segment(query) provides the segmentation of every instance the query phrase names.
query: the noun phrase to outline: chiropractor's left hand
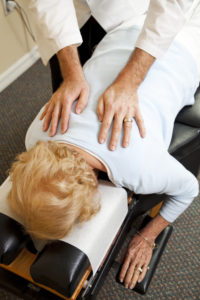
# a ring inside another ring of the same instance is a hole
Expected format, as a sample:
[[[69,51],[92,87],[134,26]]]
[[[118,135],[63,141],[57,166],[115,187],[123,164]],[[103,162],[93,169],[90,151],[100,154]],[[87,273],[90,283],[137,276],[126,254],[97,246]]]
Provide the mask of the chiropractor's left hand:
[[[99,135],[99,142],[104,143],[107,137],[109,129],[113,121],[112,133],[109,145],[110,150],[115,150],[121,133],[122,127],[124,127],[122,146],[126,147],[129,145],[132,126],[132,122],[130,121],[127,122],[126,119],[130,119],[134,118],[138,126],[141,137],[145,138],[145,127],[143,118],[141,114],[138,101],[137,90],[131,83],[128,76],[120,76],[114,81],[112,85],[108,87],[98,100],[97,109],[97,114],[99,119],[102,123]]]

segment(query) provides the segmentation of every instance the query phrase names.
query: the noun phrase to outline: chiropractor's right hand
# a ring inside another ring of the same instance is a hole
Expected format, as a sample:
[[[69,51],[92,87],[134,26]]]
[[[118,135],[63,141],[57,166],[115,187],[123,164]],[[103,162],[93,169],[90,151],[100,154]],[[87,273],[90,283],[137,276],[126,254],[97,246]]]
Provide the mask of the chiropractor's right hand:
[[[43,131],[47,131],[50,125],[49,135],[54,136],[56,132],[59,121],[61,117],[61,134],[67,131],[68,125],[71,109],[73,102],[78,99],[77,103],[75,107],[75,113],[81,113],[87,104],[89,95],[89,87],[85,79],[76,73],[76,76],[72,76],[67,79],[65,79],[57,91],[53,94],[51,98],[46,105],[40,119],[41,121],[44,117],[43,127]]]
[[[54,136],[56,132],[59,121],[61,117],[61,133],[65,133],[67,129],[72,105],[75,100],[78,100],[75,107],[75,113],[81,113],[87,104],[89,96],[89,86],[85,79],[82,67],[80,63],[76,45],[72,45],[64,48],[60,50],[57,54],[62,75],[63,79],[63,82],[47,103],[40,118],[41,121],[44,117],[43,127],[43,131],[47,131],[50,125],[49,135]]]

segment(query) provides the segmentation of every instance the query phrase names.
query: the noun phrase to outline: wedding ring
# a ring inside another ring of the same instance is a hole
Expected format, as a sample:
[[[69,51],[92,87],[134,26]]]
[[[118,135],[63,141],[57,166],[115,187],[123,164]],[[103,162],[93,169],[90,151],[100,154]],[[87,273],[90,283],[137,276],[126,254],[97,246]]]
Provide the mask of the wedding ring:
[[[140,270],[138,271],[143,272],[143,270],[141,267],[137,268],[137,270]]]
[[[126,122],[133,122],[133,118],[124,118],[123,122],[125,123]]]

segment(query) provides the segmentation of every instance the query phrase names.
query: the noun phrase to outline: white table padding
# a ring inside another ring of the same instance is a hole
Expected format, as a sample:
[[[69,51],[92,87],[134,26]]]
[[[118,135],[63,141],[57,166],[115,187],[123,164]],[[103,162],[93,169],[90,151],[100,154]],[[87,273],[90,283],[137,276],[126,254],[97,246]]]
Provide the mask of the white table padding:
[[[67,236],[61,240],[70,244],[76,247],[85,253],[88,257],[92,267],[93,275],[95,274],[112,243],[128,212],[127,194],[124,188],[115,187],[112,183],[105,181],[99,181],[99,191],[101,195],[101,210],[90,220],[81,224],[77,224]],[[10,209],[6,199],[12,184],[9,177],[8,177],[0,187],[0,212],[14,219],[23,225],[23,223]],[[38,250],[42,249],[47,242],[39,240],[33,239],[35,246]]]
[[[122,188],[115,187],[111,182],[101,181],[99,185],[99,190],[101,194],[101,209],[97,215],[93,217],[90,221],[83,223],[83,225],[77,225],[66,238],[61,240],[64,241],[82,250],[88,256],[93,270],[93,274],[95,274],[99,267],[103,259],[111,245],[118,231],[126,216],[128,211],[127,200],[127,195],[126,191]]]

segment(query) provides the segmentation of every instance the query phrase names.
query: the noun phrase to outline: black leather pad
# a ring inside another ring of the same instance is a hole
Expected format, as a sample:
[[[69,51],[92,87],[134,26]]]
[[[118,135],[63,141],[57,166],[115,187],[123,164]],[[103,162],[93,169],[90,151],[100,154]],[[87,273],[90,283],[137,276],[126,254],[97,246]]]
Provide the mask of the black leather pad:
[[[0,262],[6,265],[10,264],[17,256],[21,250],[25,247],[26,244],[30,239],[29,235],[25,233],[22,225],[13,219],[8,216],[7,216],[2,213],[0,213]]]
[[[159,235],[156,239],[155,242],[156,243],[158,247],[153,250],[153,252],[151,260],[149,264],[149,269],[146,274],[145,277],[142,282],[136,284],[136,285],[133,290],[141,294],[146,294],[147,290],[152,278],[160,259],[169,238],[171,234],[173,229],[173,225],[168,225]],[[146,225],[151,219],[151,217],[147,215],[144,219],[140,229]],[[124,283],[120,283],[119,279],[119,275],[121,270],[121,265],[120,268],[117,274],[116,279],[118,283],[122,284]]]
[[[175,123],[173,134],[171,142],[169,149],[169,153],[176,157],[177,157],[177,155],[179,160],[183,158],[185,154],[192,153],[195,149],[200,147],[200,132],[199,128],[197,128],[186,125],[179,123]]]
[[[194,105],[184,107],[178,115],[177,114],[176,122],[178,122],[195,127],[200,128],[200,86],[199,86],[195,94],[195,101]]]
[[[67,297],[71,297],[76,289],[79,283],[86,271],[90,265],[89,260],[85,253],[73,246],[69,244],[62,241],[56,241],[46,245],[42,251],[41,251],[32,265],[30,271],[32,278],[37,282],[45,285],[57,291]]]

